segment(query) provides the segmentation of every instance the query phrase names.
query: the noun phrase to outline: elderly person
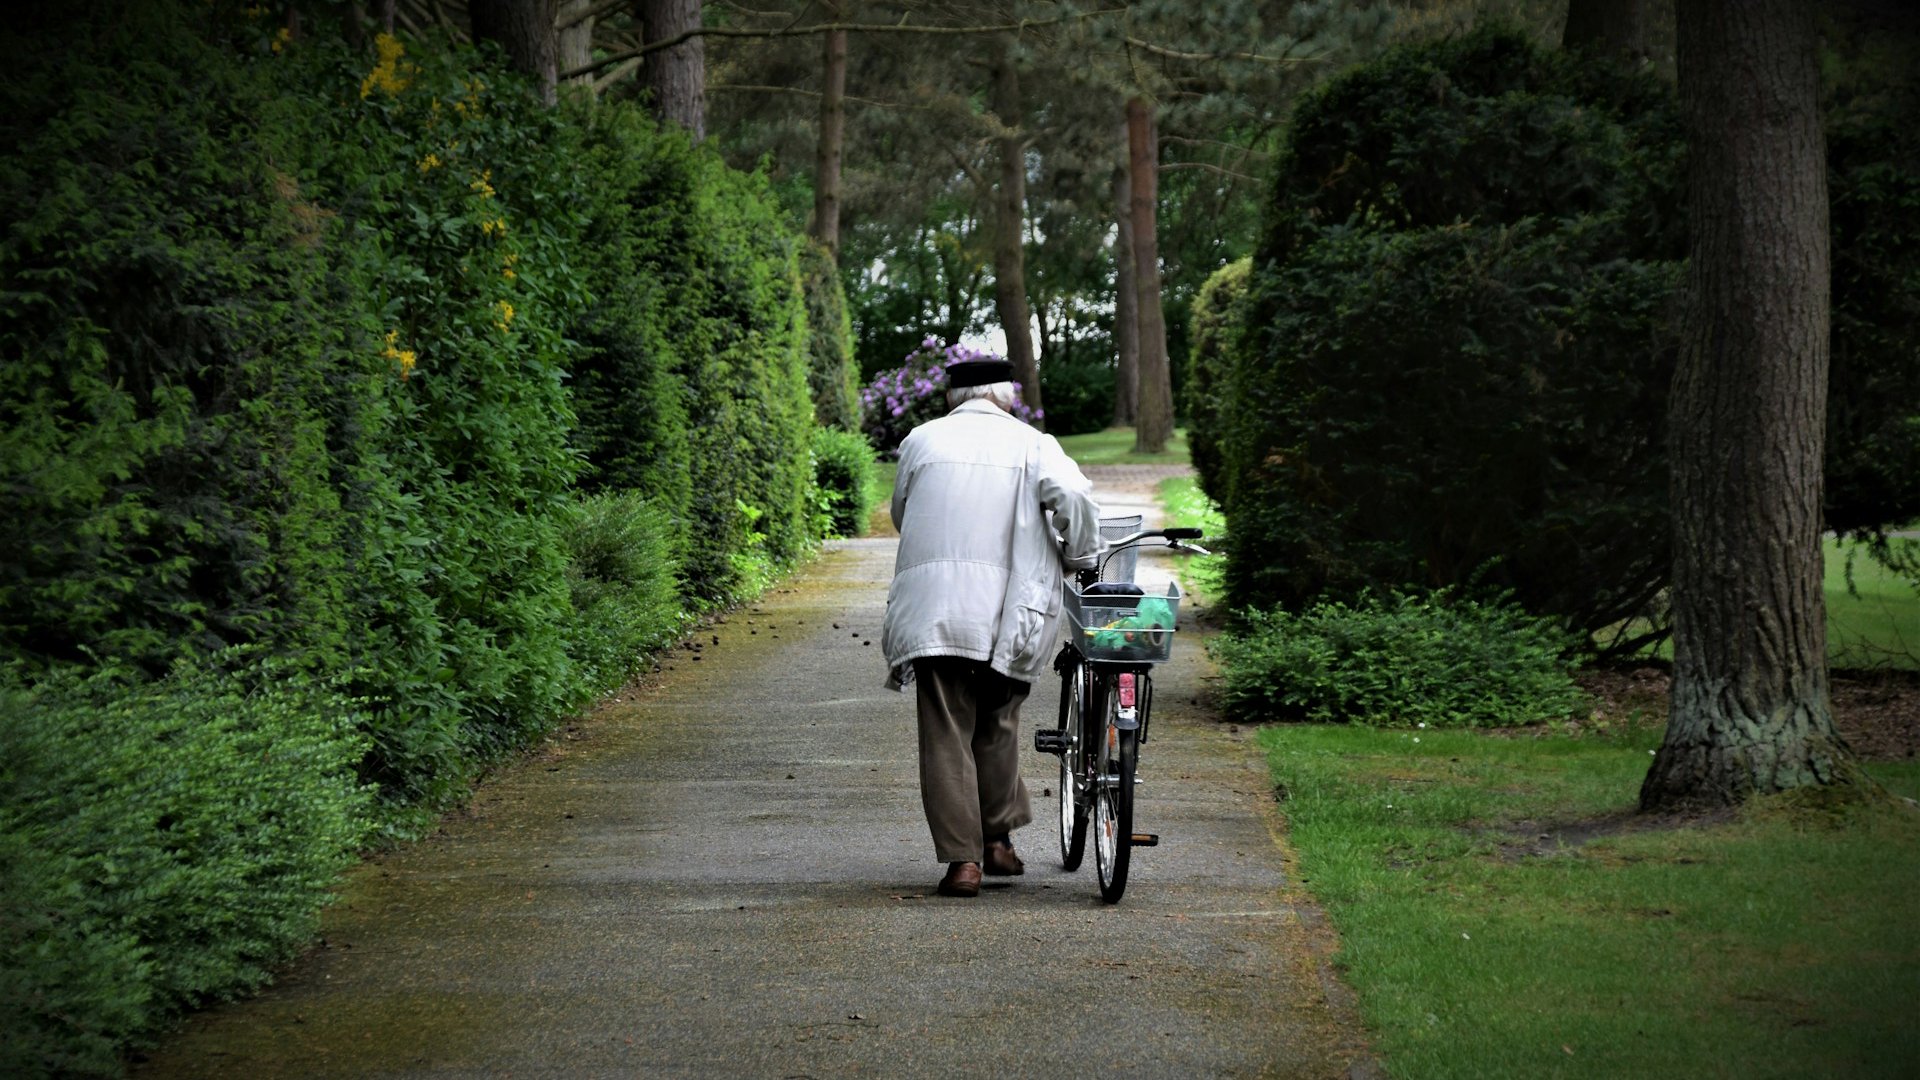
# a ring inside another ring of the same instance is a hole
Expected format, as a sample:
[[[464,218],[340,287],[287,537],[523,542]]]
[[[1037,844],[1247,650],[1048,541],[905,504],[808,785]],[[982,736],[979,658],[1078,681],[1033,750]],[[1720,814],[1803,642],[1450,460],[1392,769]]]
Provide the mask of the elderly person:
[[[890,687],[916,682],[920,776],[923,803],[937,857],[948,865],[937,891],[946,896],[976,897],[983,874],[1018,875],[1024,868],[1012,845],[1010,832],[1032,820],[1029,796],[1019,773],[1018,711],[1034,680],[1046,672],[1058,632],[1063,567],[1091,567],[1100,552],[1097,506],[1090,497],[1091,484],[1054,438],[1030,427],[1010,414],[1018,397],[1010,362],[975,359],[949,366],[948,415],[915,428],[902,444],[890,515],[901,536],[882,634]]]

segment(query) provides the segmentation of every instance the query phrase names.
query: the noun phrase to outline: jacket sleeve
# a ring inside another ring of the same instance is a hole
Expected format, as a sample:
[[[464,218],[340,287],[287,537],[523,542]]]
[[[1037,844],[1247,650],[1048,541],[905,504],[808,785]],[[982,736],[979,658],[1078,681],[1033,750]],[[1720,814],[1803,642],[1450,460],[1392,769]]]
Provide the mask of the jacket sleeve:
[[[1054,526],[1064,537],[1061,561],[1070,569],[1085,569],[1095,566],[1105,547],[1098,528],[1099,508],[1091,497],[1092,485],[1079,468],[1065,453],[1053,435],[1042,436],[1036,466],[1037,493],[1040,504],[1051,512]]]

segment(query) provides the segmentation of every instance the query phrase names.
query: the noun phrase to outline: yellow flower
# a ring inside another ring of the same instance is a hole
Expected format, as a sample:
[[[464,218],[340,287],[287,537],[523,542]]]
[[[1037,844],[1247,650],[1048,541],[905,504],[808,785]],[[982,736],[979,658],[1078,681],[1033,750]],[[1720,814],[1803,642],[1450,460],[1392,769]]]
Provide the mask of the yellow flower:
[[[485,171],[470,183],[470,188],[483,199],[492,198],[496,193],[490,182],[490,169]]]
[[[277,54],[281,52],[286,44],[292,41],[292,32],[290,28],[282,27],[276,34],[270,43],[271,51]]]
[[[518,254],[510,252],[505,254],[503,263],[502,274],[506,280],[515,280],[517,276],[514,266],[518,259]]]
[[[435,154],[431,152],[418,162],[419,171],[423,174],[428,173],[432,168],[440,167],[443,163],[439,157]]]
[[[503,218],[494,218],[481,221],[481,227],[484,235],[488,237],[504,237],[507,227]]]
[[[416,365],[417,359],[416,353],[411,350],[402,350],[397,347],[399,330],[387,331],[385,342],[385,347],[381,353],[382,357],[395,361],[400,369],[402,379],[406,380]]]
[[[376,87],[390,97],[396,96],[409,85],[414,67],[400,62],[405,53],[404,47],[390,34],[382,33],[376,36],[376,47],[379,58],[375,66],[361,83],[360,97],[366,99]]]
[[[499,300],[495,306],[499,314],[494,323],[495,327],[504,332],[510,331],[514,313],[514,307],[506,300]]]

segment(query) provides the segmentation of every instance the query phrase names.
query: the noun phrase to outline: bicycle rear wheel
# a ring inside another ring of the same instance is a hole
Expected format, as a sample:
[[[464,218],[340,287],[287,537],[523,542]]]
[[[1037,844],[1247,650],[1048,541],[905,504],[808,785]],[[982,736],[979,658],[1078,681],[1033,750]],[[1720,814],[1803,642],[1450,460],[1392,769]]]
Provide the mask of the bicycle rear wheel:
[[[1095,767],[1093,822],[1097,871],[1102,899],[1108,903],[1117,903],[1125,892],[1130,864],[1133,831],[1135,782],[1138,748],[1138,730],[1117,727],[1118,693],[1102,694],[1098,739],[1091,754]]]
[[[1063,870],[1074,871],[1080,866],[1085,852],[1091,809],[1086,773],[1088,671],[1084,665],[1075,664],[1062,680],[1062,721],[1066,746],[1060,757],[1058,793],[1058,823]]]

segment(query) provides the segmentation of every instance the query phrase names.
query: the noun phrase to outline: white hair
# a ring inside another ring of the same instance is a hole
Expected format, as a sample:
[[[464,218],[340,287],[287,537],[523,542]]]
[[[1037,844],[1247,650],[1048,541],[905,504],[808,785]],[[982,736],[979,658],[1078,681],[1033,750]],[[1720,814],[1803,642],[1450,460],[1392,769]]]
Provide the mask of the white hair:
[[[1004,411],[1011,413],[1018,399],[1018,388],[1015,382],[1006,381],[976,386],[947,389],[946,394],[949,408],[955,408],[967,401],[987,398]]]

